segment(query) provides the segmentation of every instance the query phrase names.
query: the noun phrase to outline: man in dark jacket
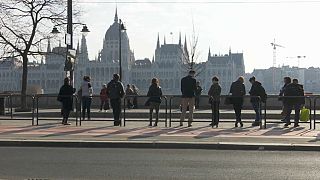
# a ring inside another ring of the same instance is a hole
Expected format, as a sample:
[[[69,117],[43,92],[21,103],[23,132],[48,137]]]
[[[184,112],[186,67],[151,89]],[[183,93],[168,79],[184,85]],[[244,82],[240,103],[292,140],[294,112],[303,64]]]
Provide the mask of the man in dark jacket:
[[[107,86],[107,94],[110,99],[111,106],[113,110],[114,122],[114,126],[120,126],[121,124],[120,116],[121,112],[121,100],[124,96],[125,95],[124,88],[123,84],[118,80],[120,80],[120,76],[118,74],[114,74],[113,76],[113,80],[110,81]]]
[[[283,98],[284,106],[285,108],[287,113],[285,119],[286,124],[285,125],[284,127],[288,127],[291,123],[290,118],[292,110],[294,109],[295,111],[294,127],[299,127],[299,122],[301,105],[304,104],[304,93],[303,86],[297,83],[297,81],[296,79],[296,83],[292,83],[287,85],[284,91],[284,100]]]
[[[195,76],[195,71],[193,70],[191,70],[187,76],[183,78],[182,77],[181,84],[182,99],[181,103],[182,111],[180,119],[180,126],[183,126],[183,122],[184,122],[187,109],[188,105],[189,107],[189,112],[188,127],[191,127],[192,125],[193,117],[193,113],[195,102],[196,81],[197,80],[193,77]]]
[[[241,118],[241,112],[243,104],[243,97],[246,93],[244,82],[244,78],[242,76],[240,77],[239,77],[237,81],[233,82],[230,88],[230,93],[232,97],[231,102],[233,105],[236,116],[235,128],[236,127],[238,127],[238,123],[240,123],[240,126],[243,127],[243,124]]]
[[[256,81],[255,77],[251,77],[249,80],[249,81],[252,85],[250,90],[249,93],[251,96],[255,96],[256,97],[251,97],[250,101],[254,110],[256,114],[255,122],[252,123],[252,126],[259,126],[260,124],[262,111],[261,113],[261,102],[265,102],[266,100],[266,94],[265,90],[260,82]]]
[[[286,121],[285,118],[287,113],[286,110],[285,105],[283,99],[284,93],[286,86],[290,84],[291,82],[291,78],[289,77],[284,77],[283,81],[284,83],[284,84],[280,91],[279,96],[279,101],[282,101],[283,106],[282,108],[282,112],[281,114],[285,117],[280,121],[284,122]]]

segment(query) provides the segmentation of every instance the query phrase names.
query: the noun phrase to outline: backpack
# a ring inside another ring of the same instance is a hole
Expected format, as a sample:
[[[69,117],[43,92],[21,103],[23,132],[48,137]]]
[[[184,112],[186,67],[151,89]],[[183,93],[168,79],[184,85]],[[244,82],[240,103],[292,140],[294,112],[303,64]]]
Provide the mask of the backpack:
[[[263,86],[259,86],[261,87],[260,93],[262,94],[260,94],[261,102],[266,103],[267,97],[266,91],[265,90]]]

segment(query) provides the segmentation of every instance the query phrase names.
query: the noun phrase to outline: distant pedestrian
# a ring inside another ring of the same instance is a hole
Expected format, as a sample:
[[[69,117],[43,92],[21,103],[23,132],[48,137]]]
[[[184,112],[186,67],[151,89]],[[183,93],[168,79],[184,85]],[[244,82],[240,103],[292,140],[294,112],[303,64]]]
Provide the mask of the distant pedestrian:
[[[70,123],[68,123],[68,119],[70,114],[70,110],[71,112],[73,108],[73,99],[72,97],[76,90],[70,84],[70,80],[69,78],[65,78],[64,80],[64,84],[60,89],[58,97],[58,102],[59,100],[62,104],[62,110],[61,110],[63,118],[62,123],[64,125],[70,125]]]
[[[153,78],[151,84],[151,85],[149,88],[147,95],[149,97],[148,101],[150,106],[150,110],[149,117],[150,121],[149,126],[152,126],[153,112],[154,109],[156,113],[156,120],[154,124],[155,128],[158,124],[159,118],[159,111],[161,102],[162,92],[161,88],[159,84],[159,80],[157,78]]]
[[[232,105],[233,103],[233,107],[235,112],[236,118],[235,127],[238,127],[238,124],[240,124],[240,127],[243,127],[243,125],[241,117],[241,113],[243,105],[244,99],[243,97],[246,93],[244,82],[244,78],[241,76],[240,76],[237,81],[233,82],[230,88],[230,92],[232,97],[231,100]]]
[[[133,94],[135,96],[139,96],[139,90],[136,86],[136,85],[133,84],[132,86]],[[134,97],[133,99],[133,107],[134,109],[138,109],[138,97]]]
[[[267,96],[265,89],[259,81],[256,81],[256,79],[254,76],[250,78],[249,81],[252,85],[250,90],[249,92],[250,96],[256,96],[250,98],[250,101],[254,110],[256,114],[256,116],[255,120],[252,124],[252,126],[260,126],[262,112],[261,107],[261,103],[264,102],[265,104]]]
[[[284,118],[280,121],[284,122],[286,121],[285,118],[287,114],[285,106],[283,99],[284,93],[286,86],[290,84],[291,82],[291,78],[289,77],[284,77],[283,81],[284,83],[284,84],[280,91],[279,96],[279,100],[282,101],[282,110],[281,114],[283,117]]]
[[[287,85],[284,91],[284,100],[283,98],[284,106],[285,108],[287,113],[285,119],[286,125],[285,123],[284,127],[289,127],[287,126],[291,125],[291,119],[290,121],[292,111],[293,109],[295,110],[294,127],[299,127],[300,111],[303,104],[305,104],[304,91],[303,86],[299,84],[297,79],[295,79],[295,83],[291,83]]]
[[[83,81],[83,82],[80,89],[81,89],[81,93],[82,99],[81,97],[82,105],[82,117],[84,121],[85,119],[85,115],[87,111],[87,119],[90,120],[91,120],[91,106],[92,100],[93,90],[92,86],[90,82],[90,77],[88,76],[84,76]]]
[[[196,89],[195,94],[196,95],[195,98],[195,109],[199,109],[200,101],[200,97],[202,93],[203,90],[201,86],[200,85],[200,81],[198,81],[196,85]]]
[[[213,127],[216,126],[218,129],[219,121],[219,107],[220,103],[221,87],[219,83],[219,81],[218,77],[214,76],[212,79],[212,84],[208,93],[209,97],[209,102],[211,106],[212,112],[212,123],[209,125]]]
[[[100,102],[101,100],[100,107],[100,113],[103,109],[105,112],[109,109],[110,109],[109,103],[109,99],[107,95],[107,85],[105,84],[104,83],[100,92]]]
[[[134,94],[130,84],[128,84],[126,90],[126,92],[125,92],[127,96],[133,96]],[[127,102],[127,107],[128,109],[132,109],[133,107],[132,99],[134,99],[132,97],[128,97],[126,98]]]
[[[194,70],[190,70],[188,76],[187,76],[181,79],[181,85],[182,99],[181,103],[182,111],[180,119],[180,126],[183,126],[183,122],[184,122],[187,109],[189,106],[189,112],[188,127],[190,127],[192,126],[193,118],[193,114],[195,102],[196,81],[197,80],[193,77],[195,76],[195,72]]]
[[[123,85],[120,81],[120,77],[118,74],[114,74],[113,76],[113,80],[110,81],[107,86],[107,94],[110,100],[111,106],[113,110],[114,122],[114,126],[119,126],[121,125],[121,121],[120,117],[121,113],[121,100],[124,96],[125,94]]]

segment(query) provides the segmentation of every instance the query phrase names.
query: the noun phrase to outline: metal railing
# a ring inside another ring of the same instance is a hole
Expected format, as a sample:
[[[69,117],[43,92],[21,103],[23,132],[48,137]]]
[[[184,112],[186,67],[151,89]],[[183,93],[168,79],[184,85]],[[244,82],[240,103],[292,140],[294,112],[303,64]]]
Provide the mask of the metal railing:
[[[148,98],[151,98],[147,96],[140,96],[134,95],[132,96],[125,96],[123,100],[123,125],[126,126],[126,122],[128,121],[135,122],[149,122],[149,118],[148,120],[133,120],[127,119],[126,115],[127,101],[128,99],[132,99],[137,98],[144,99],[146,102]],[[164,101],[165,111],[165,116],[163,121],[161,121],[161,119],[160,117],[158,122],[163,122],[165,123],[165,127],[169,126],[168,125],[168,104],[167,97],[165,96],[161,96],[162,100],[165,100],[160,103],[160,107],[163,103]],[[146,108],[144,104],[141,106],[143,106],[147,109],[149,109],[147,106]],[[160,115],[160,110],[159,113]]]

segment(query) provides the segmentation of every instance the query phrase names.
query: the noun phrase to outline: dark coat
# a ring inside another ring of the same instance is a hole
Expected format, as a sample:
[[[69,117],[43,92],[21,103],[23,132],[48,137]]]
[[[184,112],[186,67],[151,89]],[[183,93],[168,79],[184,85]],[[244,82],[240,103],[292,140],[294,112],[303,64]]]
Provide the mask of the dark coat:
[[[161,87],[154,84],[152,84],[149,88],[147,95],[149,98],[150,96],[149,101],[150,102],[161,103],[162,92]]]
[[[112,80],[108,83],[107,88],[107,96],[111,99],[119,99],[123,98],[125,94],[123,84],[119,81]]]
[[[284,104],[288,105],[292,105],[305,104],[304,91],[303,86],[299,84],[297,84],[291,83],[286,86],[284,90],[284,96],[283,100]],[[290,99],[290,96],[299,96],[299,97],[291,97]],[[299,98],[300,96],[302,97],[300,98]]]
[[[62,103],[63,109],[68,110],[73,110],[73,102],[72,95],[75,93],[76,89],[69,85],[63,85],[60,89],[58,97],[58,100]]]
[[[195,96],[196,95],[197,96],[201,96],[203,90],[201,86],[196,86]]]
[[[221,88],[220,84],[216,83],[217,84],[212,84],[208,93],[208,95],[212,98],[213,102],[220,102]]]
[[[259,96],[262,102],[265,102],[266,94],[265,90],[260,82],[256,81],[252,84],[250,91],[249,90],[249,94],[252,96]],[[249,100],[253,103],[254,102],[259,102],[259,98],[256,97],[253,97]]]
[[[242,82],[238,80],[238,81],[233,82],[230,88],[230,91],[229,91],[232,97],[231,99],[231,103],[234,104],[243,104],[243,97],[246,93],[245,86]]]
[[[181,86],[182,98],[190,98],[195,97],[196,87],[197,89],[196,80],[194,77],[188,75],[188,76],[185,77],[181,79]]]

